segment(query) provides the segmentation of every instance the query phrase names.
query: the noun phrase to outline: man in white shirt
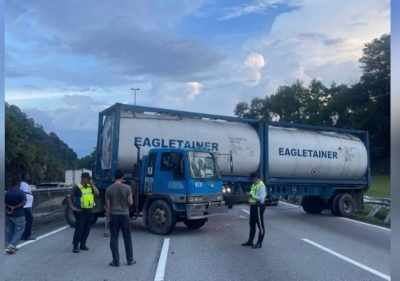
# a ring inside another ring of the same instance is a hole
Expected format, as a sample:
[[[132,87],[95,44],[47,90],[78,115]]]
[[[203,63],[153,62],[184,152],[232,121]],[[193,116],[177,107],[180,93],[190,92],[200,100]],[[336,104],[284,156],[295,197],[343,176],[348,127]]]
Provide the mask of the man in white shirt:
[[[30,185],[28,183],[31,179],[29,174],[26,174],[22,176],[22,180],[20,187],[21,190],[25,192],[27,200],[27,201],[24,207],[25,220],[25,222],[26,220],[24,233],[22,235],[21,240],[35,240],[37,239],[31,236],[32,232],[32,227],[34,218],[32,213],[33,197]]]

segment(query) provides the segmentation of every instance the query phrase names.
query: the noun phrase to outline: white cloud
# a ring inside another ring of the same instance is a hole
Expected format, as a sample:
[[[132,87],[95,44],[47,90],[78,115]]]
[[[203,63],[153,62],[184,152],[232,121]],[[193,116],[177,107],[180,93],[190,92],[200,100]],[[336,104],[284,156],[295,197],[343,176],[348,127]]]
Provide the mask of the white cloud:
[[[325,84],[333,81],[346,83],[361,75],[360,69],[353,66],[359,66],[358,60],[361,58],[364,45],[390,31],[389,0],[371,0],[353,1],[339,0],[335,1],[327,0],[314,1],[304,2],[300,9],[279,15],[273,24],[270,31],[260,39],[254,39],[246,41],[243,46],[245,51],[253,51],[263,55],[268,62],[268,68],[263,68],[261,73],[265,79],[277,85],[289,84],[298,79],[303,80],[306,84],[313,78],[319,77]]]
[[[303,5],[307,0],[258,0],[247,4],[244,4],[228,8],[224,11],[223,16],[220,17],[219,20],[227,20],[243,16],[244,15],[255,13],[263,13],[272,8],[276,8],[276,5],[280,4],[284,4],[290,7],[299,7]]]
[[[252,86],[258,85],[261,79],[261,75],[260,71],[265,65],[264,57],[260,54],[255,53],[251,53],[247,58],[244,63],[245,66],[244,71],[248,71],[249,77],[250,75],[248,82],[247,80],[245,84]]]
[[[200,89],[201,91],[202,85],[200,83],[196,82],[188,82],[187,85],[189,86],[189,90],[190,92],[187,97],[188,100],[190,101],[194,100],[196,96],[200,94]]]

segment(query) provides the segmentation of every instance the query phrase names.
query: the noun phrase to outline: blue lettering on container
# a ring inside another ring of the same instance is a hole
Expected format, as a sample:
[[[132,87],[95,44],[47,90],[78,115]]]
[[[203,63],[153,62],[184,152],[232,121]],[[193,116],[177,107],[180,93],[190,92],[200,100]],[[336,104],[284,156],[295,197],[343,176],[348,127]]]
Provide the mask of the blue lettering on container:
[[[334,159],[338,159],[338,153],[334,151],[313,150],[311,149],[296,149],[292,148],[292,149],[280,147],[278,149],[278,155],[281,156],[305,157],[321,158]]]
[[[201,147],[207,150],[212,151],[219,151],[218,144],[219,143],[208,142],[204,142],[184,140],[170,139],[160,139],[156,138],[152,139],[147,137],[134,137],[134,144],[135,144],[142,147],[152,147],[159,148],[157,147],[170,148],[192,148]]]

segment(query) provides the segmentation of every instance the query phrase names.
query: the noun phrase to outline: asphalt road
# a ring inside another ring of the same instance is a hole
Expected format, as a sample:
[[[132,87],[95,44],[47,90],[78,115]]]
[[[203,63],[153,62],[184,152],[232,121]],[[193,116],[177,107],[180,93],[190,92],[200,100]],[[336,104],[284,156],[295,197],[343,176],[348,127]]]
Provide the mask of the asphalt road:
[[[213,218],[200,230],[189,230],[182,224],[178,224],[176,229],[171,235],[164,237],[151,234],[141,226],[141,220],[131,221],[134,253],[137,264],[126,267],[122,240],[120,236],[121,267],[117,268],[107,266],[111,259],[108,238],[103,237],[104,220],[100,220],[92,229],[88,242],[89,251],[76,254],[72,253],[71,239],[74,229],[58,224],[34,231],[41,239],[23,244],[16,255],[5,255],[5,280],[23,280],[114,281],[137,280],[149,281],[156,280],[174,281],[237,280],[315,280],[319,281],[326,280],[389,280],[390,270],[390,231],[380,228],[326,215],[307,215],[297,206],[281,203],[276,207],[267,207],[265,214],[266,234],[262,249],[253,249],[239,245],[247,240],[248,232],[248,206],[236,206],[222,217]]]

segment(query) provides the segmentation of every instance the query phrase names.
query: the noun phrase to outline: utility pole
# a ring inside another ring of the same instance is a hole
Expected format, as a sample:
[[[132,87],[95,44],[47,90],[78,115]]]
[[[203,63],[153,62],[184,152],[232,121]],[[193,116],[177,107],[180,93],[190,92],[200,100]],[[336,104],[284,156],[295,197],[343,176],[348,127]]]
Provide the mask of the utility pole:
[[[134,91],[134,105],[136,105],[136,91],[141,90],[138,88],[132,88],[130,89]]]

